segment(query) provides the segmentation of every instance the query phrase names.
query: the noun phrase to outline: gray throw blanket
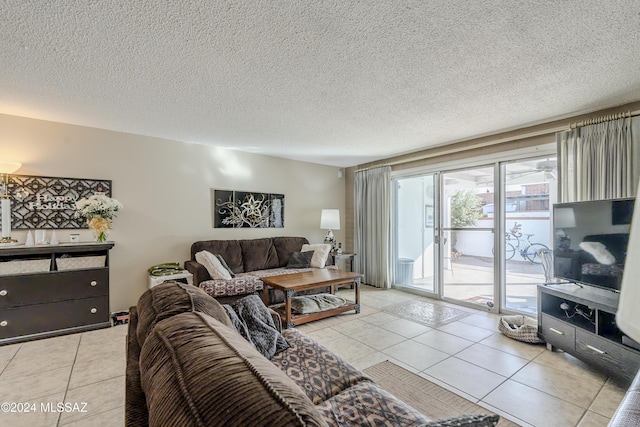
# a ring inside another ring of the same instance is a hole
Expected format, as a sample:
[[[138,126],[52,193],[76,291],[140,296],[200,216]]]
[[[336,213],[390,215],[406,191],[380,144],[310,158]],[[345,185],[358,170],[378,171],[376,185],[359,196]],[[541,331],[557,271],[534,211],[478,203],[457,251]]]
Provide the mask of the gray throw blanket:
[[[276,354],[287,349],[291,346],[276,328],[272,317],[269,311],[260,298],[256,295],[250,295],[240,299],[232,306],[225,304],[223,306],[226,310],[236,330],[256,348],[261,354],[270,359]]]

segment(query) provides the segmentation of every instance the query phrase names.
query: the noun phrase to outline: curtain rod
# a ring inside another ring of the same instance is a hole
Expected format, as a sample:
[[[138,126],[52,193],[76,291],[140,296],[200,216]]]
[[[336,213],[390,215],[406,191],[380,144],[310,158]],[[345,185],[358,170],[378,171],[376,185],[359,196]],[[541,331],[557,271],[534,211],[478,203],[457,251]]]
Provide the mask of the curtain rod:
[[[446,149],[441,149],[447,145],[427,149],[429,152],[409,158],[403,158],[398,160],[386,162],[382,165],[376,165],[356,170],[356,172],[382,166],[393,166],[406,163],[429,159],[430,158],[453,154],[474,149],[482,148],[500,144],[506,142],[514,141],[552,134],[562,131],[569,130],[568,124],[543,130],[530,132],[516,135],[493,139],[487,141],[466,145],[462,148],[459,147]],[[452,144],[460,144],[467,141],[460,141]]]
[[[632,117],[640,115],[640,109],[635,111],[629,111],[616,114],[606,115],[592,118],[584,120],[580,122],[571,123],[569,128],[573,129],[579,127],[597,124],[609,121]]]

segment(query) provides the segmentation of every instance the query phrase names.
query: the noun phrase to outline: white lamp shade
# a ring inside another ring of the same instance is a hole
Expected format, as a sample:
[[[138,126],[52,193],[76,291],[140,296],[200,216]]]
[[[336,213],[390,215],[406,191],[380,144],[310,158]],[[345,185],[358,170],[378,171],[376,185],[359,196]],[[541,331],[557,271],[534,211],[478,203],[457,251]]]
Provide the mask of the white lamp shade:
[[[0,161],[0,174],[11,174],[18,170],[22,165],[21,163],[17,162]]]
[[[640,184],[638,195],[636,199],[629,240],[620,293],[618,310],[616,316],[616,323],[621,330],[635,341],[640,342],[640,261],[640,222],[640,207],[637,201],[640,196]]]
[[[559,208],[555,210],[554,219],[555,222],[554,225],[557,228],[572,228],[576,226],[575,214],[573,208]]]
[[[338,209],[322,209],[321,218],[321,226],[320,224],[321,229],[332,230],[340,230],[340,215]]]

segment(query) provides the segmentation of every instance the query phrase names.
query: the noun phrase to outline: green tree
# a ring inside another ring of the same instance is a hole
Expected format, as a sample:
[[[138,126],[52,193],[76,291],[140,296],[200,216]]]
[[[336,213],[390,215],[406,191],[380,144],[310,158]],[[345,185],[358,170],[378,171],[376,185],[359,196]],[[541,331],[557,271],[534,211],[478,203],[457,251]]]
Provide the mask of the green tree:
[[[451,199],[451,226],[455,228],[460,227],[467,227],[475,224],[477,220],[481,217],[481,198],[471,189],[464,189],[457,192]],[[452,234],[452,252],[458,253],[456,246],[457,240],[457,232],[453,231]]]

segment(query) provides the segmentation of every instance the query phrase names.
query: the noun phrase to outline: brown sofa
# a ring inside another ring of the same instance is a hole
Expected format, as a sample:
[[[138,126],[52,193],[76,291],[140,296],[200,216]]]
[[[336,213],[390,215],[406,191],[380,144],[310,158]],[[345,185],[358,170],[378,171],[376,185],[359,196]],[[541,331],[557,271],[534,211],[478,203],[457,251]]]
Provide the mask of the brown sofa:
[[[269,238],[238,240],[215,240],[199,241],[192,244],[191,249],[191,259],[184,263],[185,269],[193,274],[193,284],[223,303],[234,301],[240,296],[261,292],[263,286],[262,277],[306,271],[312,269],[289,269],[285,268],[289,262],[292,253],[300,251],[303,245],[309,243],[307,239],[302,237],[275,237]],[[204,250],[222,257],[236,276],[230,280],[218,279],[212,279],[204,266],[195,260],[195,254]],[[284,294],[280,291],[269,289],[270,304],[284,302]],[[320,293],[330,292],[328,288],[321,288],[316,290],[298,292],[299,294]]]
[[[298,330],[290,329],[281,332],[291,346],[269,360],[263,356],[233,328],[224,308],[199,288],[175,282],[167,282],[146,291],[135,306],[131,308],[127,352],[125,416],[126,426],[355,426],[406,426],[455,425],[431,423],[429,419],[376,385],[363,373]],[[493,425],[496,416],[482,416],[478,423],[460,425]]]

